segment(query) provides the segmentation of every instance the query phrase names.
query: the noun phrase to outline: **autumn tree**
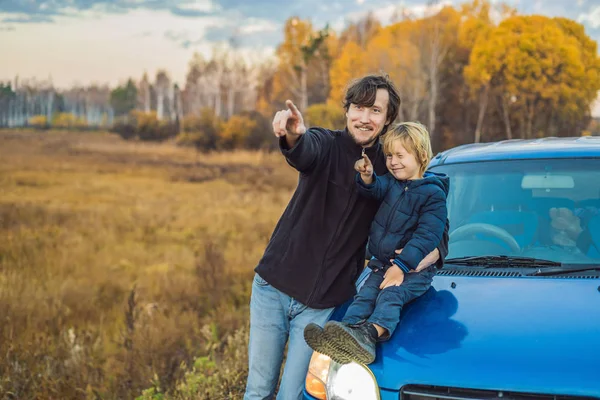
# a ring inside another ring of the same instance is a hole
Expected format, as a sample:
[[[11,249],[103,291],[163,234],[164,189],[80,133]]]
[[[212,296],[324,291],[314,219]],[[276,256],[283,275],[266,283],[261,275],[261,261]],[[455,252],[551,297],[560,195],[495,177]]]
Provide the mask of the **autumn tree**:
[[[140,80],[139,87],[137,95],[136,108],[144,112],[149,113],[151,110],[151,94],[152,88],[150,83],[148,77],[147,73],[144,73],[142,79]]]
[[[472,51],[468,73],[473,83],[489,82],[498,92],[505,111],[507,135],[510,135],[510,119],[516,119],[520,128],[521,137],[528,138],[545,134],[550,116],[570,103],[586,102],[587,93],[582,87],[583,82],[591,83],[585,79],[586,69],[581,50],[581,44],[574,36],[567,34],[559,24],[549,18],[541,16],[519,16],[506,19],[496,29],[491,32],[488,39],[477,42]]]
[[[295,16],[286,21],[284,28],[284,42],[275,50],[278,63],[276,72],[273,78],[273,90],[274,108],[281,108],[286,99],[294,99],[301,111],[306,109],[310,103],[324,102],[328,94],[325,90],[328,86],[324,80],[328,79],[329,64],[331,59],[328,52],[329,48],[329,31],[328,26],[318,31],[314,30],[310,21],[300,19]]]
[[[327,98],[327,103],[337,106],[341,106],[345,90],[350,81],[369,72],[379,72],[383,69],[377,65],[377,61],[369,62],[372,56],[364,57],[368,52],[367,47],[372,40],[379,35],[382,30],[381,24],[374,14],[370,12],[367,15],[355,22],[350,23],[335,40],[328,44],[331,46],[335,46],[337,50],[330,49],[328,54],[331,58],[329,77],[330,89]],[[378,57],[377,60],[382,59]]]
[[[353,41],[349,41],[343,48],[338,59],[333,61],[330,72],[330,77],[331,89],[328,101],[334,105],[341,106],[346,86],[349,81],[366,73],[368,69],[363,51],[358,44]]]
[[[219,133],[222,129],[222,120],[215,114],[214,109],[208,108],[202,108],[198,115],[189,116],[184,119],[183,127],[183,131],[178,137],[178,143],[195,146],[199,150],[213,150],[217,148],[219,137]]]
[[[495,27],[490,14],[492,7],[491,3],[487,1],[474,0],[472,3],[464,4],[461,8],[461,12],[463,19],[459,29],[459,42],[458,44],[466,59],[462,60],[466,67],[471,50],[478,41],[486,41],[492,31]],[[474,105],[478,110],[474,138],[474,142],[480,142],[482,133],[484,120],[488,107],[490,92],[490,77],[485,74],[478,74],[474,70],[467,68],[463,70],[465,80],[470,84],[462,86],[465,88],[470,87],[470,91],[464,93],[465,102],[469,102],[469,98],[473,98],[477,99]]]
[[[277,146],[277,142],[273,140],[272,125],[272,116],[266,117],[258,111],[243,111],[237,115],[247,118],[253,122],[254,127],[246,135],[244,147],[252,149],[275,149]]]
[[[312,126],[321,126],[336,129],[344,129],[346,121],[344,110],[341,105],[338,105],[330,103],[320,103],[309,106],[304,114]]]
[[[183,110],[184,114],[198,114],[203,107],[208,107],[208,103],[206,100],[205,88],[203,87],[204,81],[203,77],[207,63],[200,53],[194,53],[188,65],[188,70],[185,83],[183,99]]]
[[[419,48],[421,68],[427,79],[426,116],[425,120],[433,142],[437,141],[437,110],[440,100],[440,94],[446,82],[443,78],[444,65],[452,48],[456,46],[460,16],[454,8],[446,6],[436,13],[417,21],[413,34],[413,43]]]
[[[185,113],[198,114],[202,108],[212,108],[217,116],[220,118],[224,115],[224,100],[226,97],[224,93],[226,86],[225,82],[230,54],[227,48],[223,46],[215,46],[212,51],[211,59],[206,60],[200,55],[196,53],[190,62],[187,76],[185,90],[186,94],[184,100],[187,106],[183,108]]]
[[[158,70],[156,77],[155,85],[156,95],[156,112],[158,120],[170,119],[173,106],[173,89],[170,78],[165,70]]]
[[[17,93],[12,89],[10,81],[9,83],[0,82],[0,127],[12,127],[14,123],[14,117],[17,112],[15,113]],[[19,109],[18,114],[23,114]]]
[[[226,122],[223,125],[219,135],[219,147],[225,149],[243,148],[250,132],[256,128],[256,122],[246,116],[234,115]]]
[[[578,131],[584,129],[591,119],[590,112],[590,105],[594,102],[598,95],[598,90],[600,90],[600,59],[597,52],[597,43],[585,34],[584,26],[572,20],[564,18],[553,18],[566,35],[576,40],[579,48],[580,55],[584,70],[583,74],[578,76],[577,82],[570,87],[573,91],[574,96],[572,96],[561,104],[558,115],[562,121],[554,121],[556,126],[561,127],[561,122],[571,125],[575,125]]]
[[[421,63],[420,50],[411,39],[411,33],[415,28],[414,22],[406,20],[381,29],[377,35],[370,41],[367,47],[367,52],[371,56],[364,59],[364,70],[372,72],[384,71],[388,73],[393,82],[397,85],[401,95],[402,102],[399,114],[399,120],[420,120],[420,111],[422,111],[427,92],[427,78]]]
[[[380,22],[372,12],[369,12],[362,18],[355,22],[350,23],[341,34],[339,40],[339,45],[343,47],[349,42],[353,42],[365,50],[372,38],[376,36],[382,28],[382,26]]]
[[[273,58],[257,67],[257,93],[256,110],[265,116],[270,117],[276,108],[281,107],[278,103],[274,89],[275,81],[275,77],[277,70],[276,60]]]
[[[110,103],[114,111],[115,116],[121,116],[126,115],[136,107],[138,92],[137,88],[135,84],[132,79],[128,79],[127,83],[123,86],[119,86],[111,91],[110,98]]]

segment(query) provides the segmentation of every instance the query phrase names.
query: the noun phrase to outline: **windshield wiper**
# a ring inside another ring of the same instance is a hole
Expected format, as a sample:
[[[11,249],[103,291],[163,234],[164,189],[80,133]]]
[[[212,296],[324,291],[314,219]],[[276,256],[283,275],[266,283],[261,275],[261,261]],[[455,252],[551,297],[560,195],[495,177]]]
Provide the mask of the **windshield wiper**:
[[[581,272],[590,271],[596,271],[594,270],[600,271],[600,265],[594,265],[590,266],[586,266],[571,268],[551,269],[543,271],[539,270],[531,274],[528,274],[528,276],[545,276],[560,275],[564,274]]]
[[[509,256],[501,255],[495,256],[475,256],[455,258],[446,259],[444,263],[463,265],[477,265],[484,266],[484,268],[489,268],[501,266],[502,267],[558,267],[562,266],[562,263],[549,260],[532,258],[532,257]]]

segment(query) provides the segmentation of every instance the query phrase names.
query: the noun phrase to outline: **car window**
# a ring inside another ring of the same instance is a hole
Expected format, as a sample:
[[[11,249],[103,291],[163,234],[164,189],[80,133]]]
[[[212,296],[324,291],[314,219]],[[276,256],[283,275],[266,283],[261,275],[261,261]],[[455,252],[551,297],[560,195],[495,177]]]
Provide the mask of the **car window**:
[[[581,263],[600,262],[600,159],[545,159],[541,160],[516,160],[492,161],[435,166],[432,171],[444,173],[450,177],[450,191],[448,197],[448,208],[450,223],[449,257],[457,257],[487,255],[522,255],[562,262]]]

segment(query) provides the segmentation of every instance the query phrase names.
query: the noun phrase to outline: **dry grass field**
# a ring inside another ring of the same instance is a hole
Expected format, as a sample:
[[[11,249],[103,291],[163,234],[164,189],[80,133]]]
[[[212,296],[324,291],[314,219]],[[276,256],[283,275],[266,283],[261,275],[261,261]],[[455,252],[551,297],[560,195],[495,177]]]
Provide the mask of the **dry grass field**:
[[[137,397],[148,387],[173,392],[179,385],[180,397],[202,398],[202,394],[183,393],[191,388],[182,384],[186,369],[188,382],[196,379],[196,389],[208,375],[192,376],[191,367],[218,370],[213,361],[242,356],[253,267],[261,256],[273,228],[295,187],[297,176],[278,153],[238,152],[203,154],[168,143],[158,144],[127,142],[110,133],[21,131],[0,131],[0,399],[125,399]],[[236,337],[233,350],[224,344]]]

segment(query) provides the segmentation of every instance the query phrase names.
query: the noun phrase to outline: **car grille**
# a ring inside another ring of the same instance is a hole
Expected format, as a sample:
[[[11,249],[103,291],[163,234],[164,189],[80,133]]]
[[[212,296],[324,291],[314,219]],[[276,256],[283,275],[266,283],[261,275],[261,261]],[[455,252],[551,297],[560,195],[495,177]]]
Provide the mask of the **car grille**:
[[[445,387],[408,385],[402,388],[400,395],[400,400],[487,400],[491,399],[508,400],[582,400],[600,399],[597,397],[589,397],[571,396],[523,393],[504,391],[482,390],[454,388]]]
[[[443,276],[465,276],[488,277],[521,277],[524,275],[519,272],[515,271],[506,271],[474,270],[462,269],[458,270],[452,269],[444,269],[437,271],[436,275]]]

